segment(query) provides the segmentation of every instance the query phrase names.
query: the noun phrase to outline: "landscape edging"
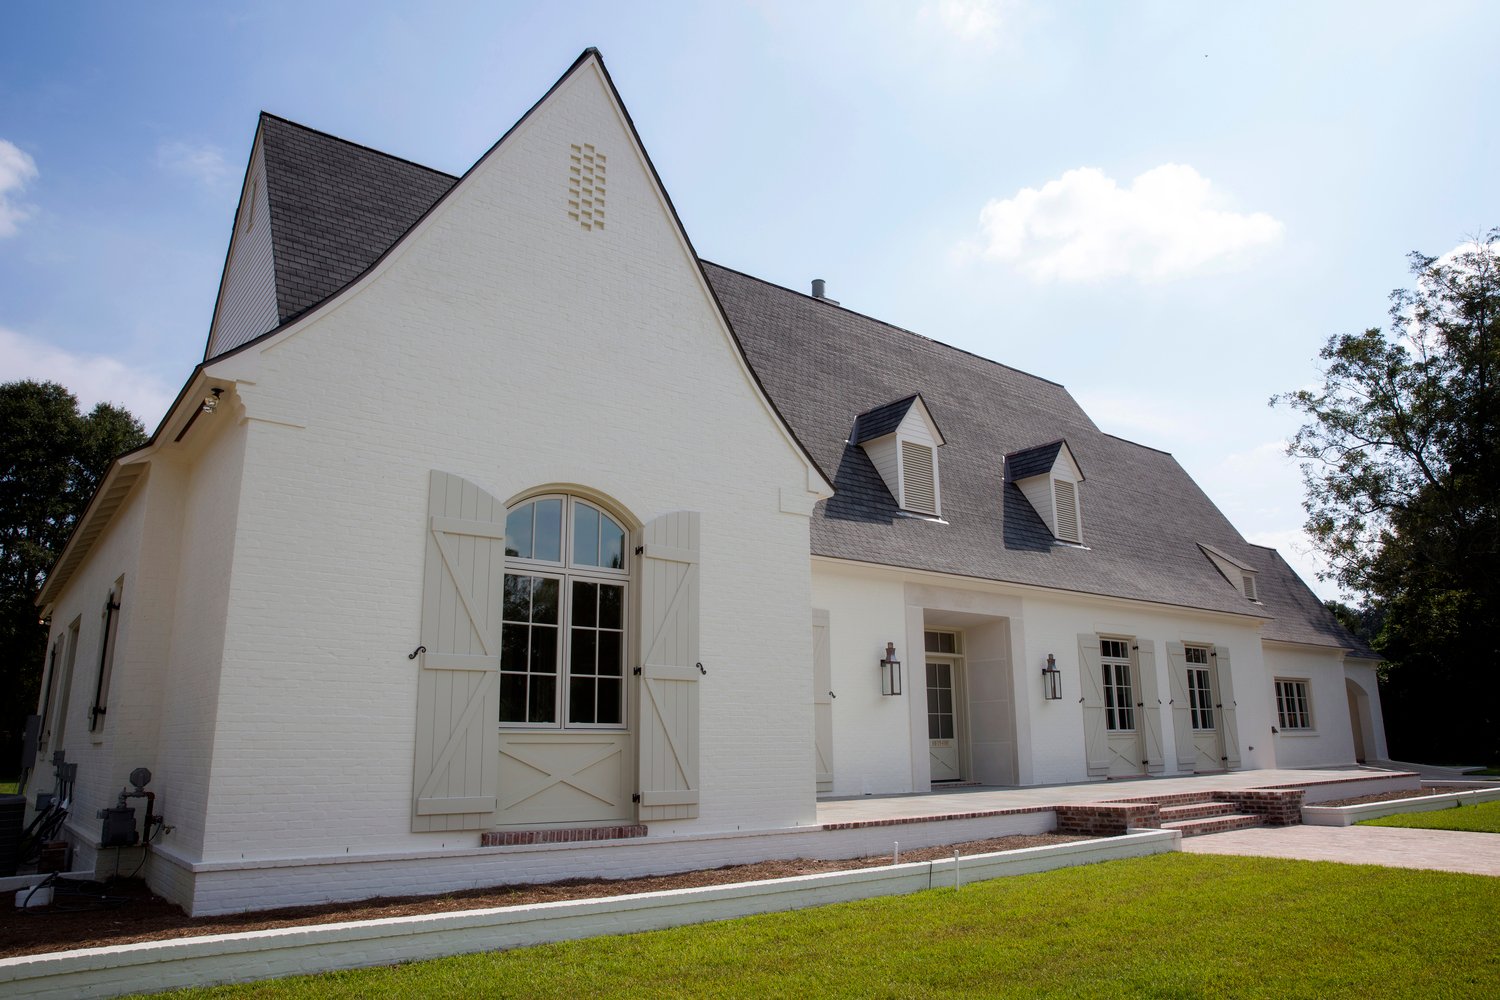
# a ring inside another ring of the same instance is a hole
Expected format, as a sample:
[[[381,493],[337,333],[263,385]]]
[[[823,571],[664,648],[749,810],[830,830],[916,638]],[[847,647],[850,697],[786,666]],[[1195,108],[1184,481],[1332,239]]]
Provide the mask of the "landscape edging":
[[[1348,826],[1364,820],[1411,812],[1423,812],[1451,808],[1460,803],[1500,800],[1500,788],[1485,788],[1445,794],[1342,806],[1309,805],[1302,808],[1302,821],[1304,825],[1328,826]]]

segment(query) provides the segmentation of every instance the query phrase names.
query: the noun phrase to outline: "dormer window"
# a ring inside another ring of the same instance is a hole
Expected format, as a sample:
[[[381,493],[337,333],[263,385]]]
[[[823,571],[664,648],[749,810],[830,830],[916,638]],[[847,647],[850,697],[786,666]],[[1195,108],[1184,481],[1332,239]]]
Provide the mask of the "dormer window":
[[[919,394],[864,412],[856,420],[850,441],[865,451],[901,510],[929,517],[941,517],[941,487],[936,450],[946,442]]]
[[[1257,570],[1220,549],[1200,542],[1199,547],[1227,580],[1248,600],[1258,602]]]
[[[1005,477],[1017,486],[1057,541],[1077,545],[1083,544],[1081,500],[1079,486],[1085,479],[1065,440],[1061,440],[1012,453],[1005,457]]]

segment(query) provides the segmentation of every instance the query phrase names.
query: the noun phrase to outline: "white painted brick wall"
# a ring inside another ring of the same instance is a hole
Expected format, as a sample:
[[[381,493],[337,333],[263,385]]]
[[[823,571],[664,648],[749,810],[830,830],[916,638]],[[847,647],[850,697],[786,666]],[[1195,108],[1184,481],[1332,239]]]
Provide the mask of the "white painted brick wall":
[[[246,406],[244,487],[237,526],[203,858],[213,862],[474,845],[477,834],[409,833],[416,665],[406,657],[418,641],[428,469],[454,471],[505,499],[545,484],[579,483],[603,491],[641,522],[673,509],[702,510],[702,802],[698,821],[653,825],[652,835],[812,822],[808,519],[780,511],[781,493],[806,491],[807,468],[756,393],[597,76],[588,68],[573,78],[448,200],[370,284],[285,339],[219,367],[242,374],[236,393]],[[568,147],[590,141],[609,157],[607,228],[587,233],[566,218]]]

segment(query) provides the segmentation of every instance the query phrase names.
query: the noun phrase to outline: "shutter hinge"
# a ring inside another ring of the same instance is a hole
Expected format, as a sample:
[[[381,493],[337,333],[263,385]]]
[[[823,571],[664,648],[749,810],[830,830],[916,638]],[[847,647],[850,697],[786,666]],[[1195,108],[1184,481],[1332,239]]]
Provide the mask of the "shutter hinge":
[[[642,674],[642,666],[637,666],[633,668],[633,674],[637,676]]]
[[[641,794],[638,792],[632,794],[632,802],[638,804],[641,800]]]
[[[644,551],[644,545],[637,545],[634,550],[634,554],[638,555],[643,555]]]

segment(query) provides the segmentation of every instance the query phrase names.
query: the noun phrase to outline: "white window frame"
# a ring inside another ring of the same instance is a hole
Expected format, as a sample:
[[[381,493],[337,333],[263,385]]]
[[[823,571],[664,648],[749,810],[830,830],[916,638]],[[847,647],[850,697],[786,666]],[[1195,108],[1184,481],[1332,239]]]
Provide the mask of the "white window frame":
[[[632,636],[631,571],[633,556],[630,531],[624,518],[599,502],[578,495],[553,492],[531,495],[513,503],[506,509],[506,517],[522,507],[547,499],[562,500],[560,562],[508,556],[505,562],[505,574],[541,577],[557,580],[559,584],[556,664],[557,692],[555,696],[556,722],[499,721],[498,726],[505,731],[627,731],[630,724],[628,677]],[[572,632],[572,582],[605,583],[621,587],[621,721],[617,723],[574,723],[568,721],[570,711]],[[589,508],[612,520],[622,530],[621,569],[574,564],[574,512],[580,506]],[[502,664],[501,676],[520,671],[505,671]]]
[[[1303,733],[1315,731],[1316,726],[1310,680],[1306,678],[1285,678],[1279,677],[1274,679],[1274,692],[1279,729],[1284,732]]]
[[[1139,694],[1132,640],[1119,637],[1101,636],[1099,648],[1102,690],[1104,697],[1105,732],[1112,734],[1131,734],[1139,731],[1137,704]],[[1106,652],[1106,644],[1118,643],[1124,647],[1124,657]],[[1126,696],[1124,704],[1118,704],[1122,690]],[[1128,725],[1121,725],[1126,713],[1128,713]],[[1125,684],[1120,685],[1122,670]]]
[[[1184,660],[1187,677],[1190,725],[1193,732],[1203,733],[1216,731],[1215,686],[1213,652],[1208,646],[1184,645]],[[1196,684],[1195,680],[1202,680],[1202,685]]]

